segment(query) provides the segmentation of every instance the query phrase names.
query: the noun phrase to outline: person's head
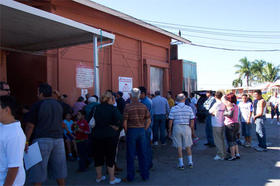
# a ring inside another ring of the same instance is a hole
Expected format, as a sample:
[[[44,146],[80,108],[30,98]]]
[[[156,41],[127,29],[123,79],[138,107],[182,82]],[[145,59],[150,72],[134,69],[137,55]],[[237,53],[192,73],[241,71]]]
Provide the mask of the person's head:
[[[253,96],[255,99],[259,99],[258,100],[262,98],[262,94],[261,90],[256,90],[253,92]]]
[[[159,90],[158,90],[156,91],[155,92],[155,96],[160,96],[160,94],[161,94]]]
[[[108,91],[106,91],[101,97],[101,104],[113,104],[113,100],[114,98],[112,92]]]
[[[78,110],[77,117],[78,120],[83,120],[85,118],[86,112],[84,110],[80,110],[79,112]]]
[[[8,84],[9,83],[4,82],[0,82],[0,96],[6,95],[10,95],[10,88]]]
[[[137,102],[140,97],[140,93],[141,93],[139,89],[137,88],[133,88],[131,91],[130,95],[131,99],[131,100],[135,102],[136,100]]]
[[[173,98],[172,97],[172,92],[170,91],[168,91],[167,95],[167,99]]]
[[[118,91],[116,96],[117,96],[118,99],[123,97],[123,93],[124,92]]]
[[[215,94],[215,98],[219,100],[223,97],[223,93],[221,91],[217,91]]]
[[[96,102],[98,102],[99,98],[97,95],[95,95],[91,96],[96,98]]]
[[[248,95],[247,94],[243,94],[242,97],[242,102],[245,103],[248,101]]]
[[[195,97],[195,93],[193,92],[191,92],[190,96],[191,98]]]
[[[184,94],[187,99],[188,97],[188,92],[186,91],[181,92]]]
[[[38,95],[39,99],[42,99],[52,97],[52,88],[49,84],[45,83],[43,83],[39,85],[38,91]]]
[[[154,98],[156,96],[153,94],[151,94],[151,98]]]
[[[89,105],[91,103],[97,102],[96,98],[94,97],[89,97],[88,100]]]
[[[140,98],[140,99],[144,99],[146,97],[147,93],[147,91],[145,87],[141,86],[140,88],[139,86],[140,93],[141,91]]]
[[[2,95],[4,96],[0,96],[0,122],[3,123],[9,122],[10,119],[14,120],[15,116],[16,116],[17,108],[17,104],[15,98],[11,96],[7,95]]]
[[[78,96],[77,102],[83,102],[84,100],[84,99],[81,95],[79,98]]]
[[[236,104],[237,103],[237,99],[234,93],[232,92],[230,93],[228,93],[225,97],[225,99],[231,103]]]
[[[92,96],[88,93],[85,95],[86,99],[87,100]]]
[[[206,91],[206,95],[209,99],[210,96],[212,96],[212,92],[210,91]]]
[[[64,118],[68,121],[70,121],[72,118],[72,114],[68,112],[66,113],[65,114]]]
[[[185,97],[184,93],[179,93],[181,94],[178,94],[176,98],[176,102],[180,103],[183,102],[184,103],[186,99],[186,95]]]

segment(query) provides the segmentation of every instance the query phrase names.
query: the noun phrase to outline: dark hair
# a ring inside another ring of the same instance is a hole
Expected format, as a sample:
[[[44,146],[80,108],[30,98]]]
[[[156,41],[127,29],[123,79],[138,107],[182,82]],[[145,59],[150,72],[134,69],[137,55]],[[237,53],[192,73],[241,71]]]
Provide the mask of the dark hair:
[[[143,92],[146,96],[147,94],[147,89],[145,87],[141,86],[140,88],[139,86],[139,89],[142,95]]]
[[[223,95],[224,94],[220,91],[218,91],[215,93],[215,97],[218,97],[216,98],[221,99]]]
[[[232,103],[236,104],[237,103],[237,99],[234,93],[232,92],[230,93],[228,93],[225,97],[226,100]]]
[[[49,84],[45,83],[43,83],[39,85],[39,94],[41,94],[42,93],[44,97],[52,97],[52,88]]]
[[[67,98],[69,96],[66,94],[61,95],[65,98]]]
[[[123,96],[123,92],[119,91],[117,93],[121,98]]]
[[[82,114],[84,117],[86,114],[85,110],[79,110],[78,112]]]
[[[172,96],[172,91],[168,91],[168,94]]]
[[[4,109],[8,107],[10,108],[11,112],[11,114],[15,117],[16,117],[17,109],[18,108],[15,98],[12,96],[4,95],[6,96],[0,96],[0,105],[2,109]]]
[[[190,97],[192,97],[196,96],[195,95],[194,91],[193,93],[192,91],[190,95],[192,96]]]
[[[98,102],[99,98],[97,95],[95,95],[91,96],[96,98],[96,102]]]
[[[188,96],[188,92],[186,91],[181,92],[184,94],[187,99]]]
[[[157,96],[160,95],[160,91],[158,90],[159,91],[155,91],[155,95]]]
[[[84,100],[85,99],[81,96],[80,96],[77,101],[78,102],[83,102]]]
[[[253,92],[259,94],[257,95],[262,95],[262,94],[261,90],[256,90]]]
[[[68,111],[69,112],[65,112],[63,115],[64,120],[66,117],[66,115],[70,114],[72,118],[72,113]]]
[[[242,94],[242,98],[243,96],[248,97],[248,95],[246,94]]]

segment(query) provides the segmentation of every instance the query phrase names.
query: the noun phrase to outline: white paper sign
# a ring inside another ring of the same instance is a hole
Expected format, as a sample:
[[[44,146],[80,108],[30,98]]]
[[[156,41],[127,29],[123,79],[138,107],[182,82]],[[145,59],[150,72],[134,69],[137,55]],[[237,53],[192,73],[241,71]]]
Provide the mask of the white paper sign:
[[[76,87],[79,88],[85,89],[90,88],[94,87],[93,86],[94,78],[94,71],[93,69],[88,67],[78,66],[76,69]]]
[[[86,94],[88,94],[88,89],[81,89],[81,95],[84,99],[85,101],[86,99]]]
[[[126,100],[130,97],[129,94],[131,91],[133,87],[133,78],[127,77],[119,77],[119,91],[123,92],[123,98]]]
[[[29,146],[27,154],[25,151],[24,156],[24,161],[26,170],[30,169],[32,167],[42,161],[42,158],[38,143],[38,142],[35,143]]]

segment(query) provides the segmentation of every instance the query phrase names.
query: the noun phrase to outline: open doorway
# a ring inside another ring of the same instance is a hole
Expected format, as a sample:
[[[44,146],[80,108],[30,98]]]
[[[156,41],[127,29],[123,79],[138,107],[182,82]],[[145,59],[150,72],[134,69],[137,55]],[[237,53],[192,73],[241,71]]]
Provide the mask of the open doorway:
[[[10,86],[12,96],[15,96],[19,104],[24,105],[30,105],[37,101],[37,88],[40,83],[47,81],[47,68],[46,64],[47,58],[46,56],[33,55],[14,52],[10,52],[7,56],[7,80]]]
[[[163,96],[163,69],[161,68],[154,67],[150,67],[150,90],[151,94],[154,94],[156,90],[157,91],[159,90]]]

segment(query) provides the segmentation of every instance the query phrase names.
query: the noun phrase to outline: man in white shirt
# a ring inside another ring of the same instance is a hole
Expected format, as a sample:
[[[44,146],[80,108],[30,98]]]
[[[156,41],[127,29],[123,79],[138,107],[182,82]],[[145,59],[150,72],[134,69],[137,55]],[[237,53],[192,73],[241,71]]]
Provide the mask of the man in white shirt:
[[[279,98],[277,94],[277,93],[276,91],[272,97],[271,97],[269,101],[271,108],[271,115],[272,123],[275,115],[277,116],[277,124],[280,125],[279,118],[279,112],[278,108],[280,99]]]
[[[0,126],[0,185],[10,186],[11,185],[20,185],[18,186],[24,185],[25,181],[25,172],[23,164],[23,158],[24,150],[26,139],[21,126],[20,122],[15,120],[16,103],[14,98],[6,95],[7,96],[0,96],[0,122],[2,123]]]
[[[224,133],[225,129],[224,124],[224,116],[225,106],[222,102],[221,99],[223,95],[223,93],[219,91],[218,90],[215,94],[216,103],[210,108],[209,112],[212,116],[211,121],[213,129],[214,142],[216,146],[217,150],[217,154],[214,158],[214,160],[224,160],[226,157],[226,151],[224,139]]]
[[[242,97],[242,102],[240,102],[238,106],[239,106],[239,121],[241,122],[242,130],[242,135],[243,135],[245,139],[245,143],[244,146],[246,147],[250,147],[251,145],[251,132],[252,126],[251,122],[252,118],[253,107],[252,103],[248,101],[248,96],[247,94],[243,94]]]
[[[195,117],[191,107],[185,105],[185,101],[186,97],[183,93],[179,94],[178,95],[176,101],[179,103],[171,109],[169,116],[169,137],[173,136],[172,137],[173,142],[174,146],[178,149],[178,159],[179,161],[178,168],[183,169],[184,169],[183,157],[182,150],[186,149],[188,157],[188,165],[191,169],[193,167],[192,156],[191,145],[192,147],[192,141],[191,128],[193,127],[194,123],[194,119]],[[172,127],[173,124],[173,129]]]

